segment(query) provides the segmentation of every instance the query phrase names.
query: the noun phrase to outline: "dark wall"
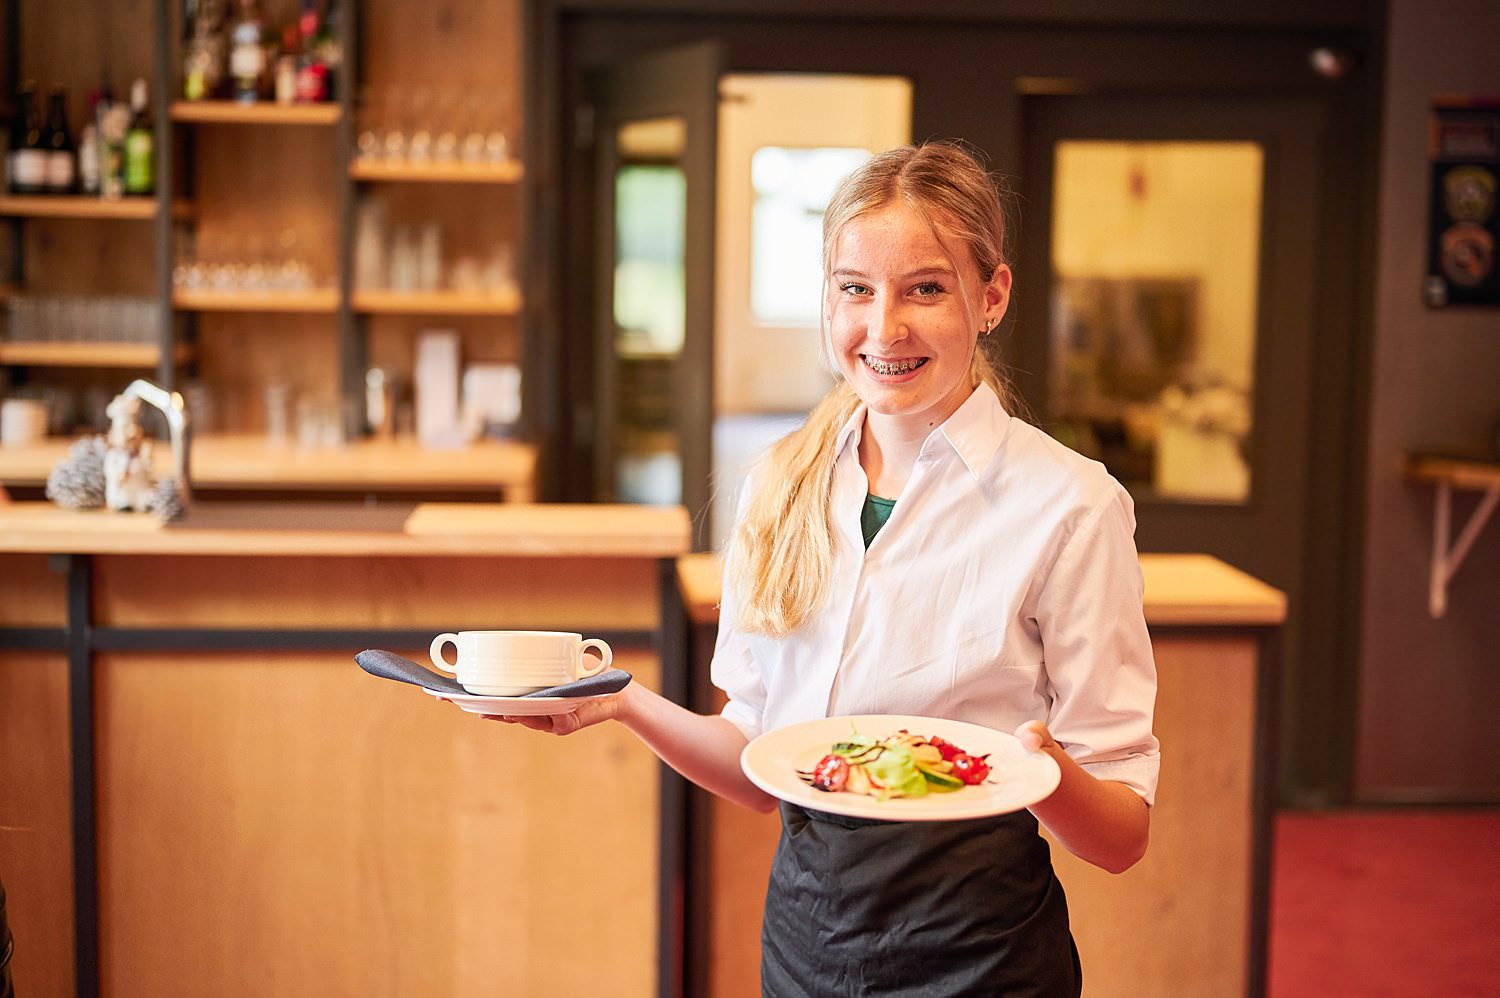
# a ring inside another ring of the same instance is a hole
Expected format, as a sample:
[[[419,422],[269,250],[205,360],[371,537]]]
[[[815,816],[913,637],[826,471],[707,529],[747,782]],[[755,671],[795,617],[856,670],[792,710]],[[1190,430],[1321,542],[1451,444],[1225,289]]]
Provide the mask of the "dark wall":
[[[1482,533],[1450,587],[1448,615],[1436,621],[1427,612],[1428,563],[1433,537],[1434,487],[1403,481],[1397,470],[1404,452],[1428,448],[1485,449],[1500,415],[1500,307],[1457,307],[1431,311],[1420,302],[1420,287],[1426,267],[1428,105],[1434,94],[1464,92],[1500,97],[1500,5],[1490,0],[1391,0],[1379,202],[1378,260],[1369,415],[1368,460],[1355,796],[1364,800],[1500,800],[1500,577],[1500,519]],[[1476,504],[1474,492],[1454,503],[1454,537]]]

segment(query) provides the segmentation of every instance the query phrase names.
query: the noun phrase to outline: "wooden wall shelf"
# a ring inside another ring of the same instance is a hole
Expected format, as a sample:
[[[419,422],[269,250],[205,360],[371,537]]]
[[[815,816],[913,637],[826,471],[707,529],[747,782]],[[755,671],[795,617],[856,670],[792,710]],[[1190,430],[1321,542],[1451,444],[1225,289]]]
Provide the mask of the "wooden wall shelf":
[[[117,199],[106,199],[90,196],[72,195],[54,196],[0,196],[0,216],[17,217],[97,219],[148,220],[155,218],[157,213],[157,200],[150,196],[133,196]],[[191,216],[191,205],[185,201],[175,201],[173,207],[173,217],[184,218]]]
[[[519,314],[522,303],[519,295],[482,294],[448,291],[426,292],[403,292],[379,290],[355,291],[353,298],[353,311],[365,314],[420,315],[451,315],[502,316]]]
[[[1500,505],[1500,461],[1479,458],[1415,453],[1406,455],[1401,470],[1408,480],[1435,484],[1434,532],[1429,574],[1429,613],[1434,620],[1445,616],[1448,603],[1448,590],[1453,578],[1486,524]],[[1451,539],[1453,494],[1456,490],[1480,492],[1480,498],[1456,539]]]
[[[173,307],[183,311],[224,312],[334,313],[338,309],[339,297],[337,290],[329,288],[298,292],[269,291],[265,292],[220,292],[177,289],[173,294]]]
[[[484,439],[452,451],[421,448],[414,438],[362,439],[340,447],[304,450],[293,446],[274,448],[264,436],[252,434],[202,434],[193,440],[191,477],[195,488],[271,493],[304,491],[327,492],[394,492],[428,490],[463,493],[485,498],[527,502],[533,500],[537,454],[535,446],[517,441]],[[51,469],[68,453],[73,437],[50,437],[45,440],[0,451],[0,486],[33,487],[44,484]],[[170,447],[160,446],[153,455],[158,473],[167,471]],[[441,532],[436,525],[426,532]]]
[[[173,121],[184,123],[223,124],[284,125],[333,125],[340,119],[341,108],[337,103],[320,103],[281,105],[269,102],[246,104],[230,101],[176,101],[171,106],[170,114]]]
[[[0,342],[0,363],[13,365],[57,367],[89,367],[135,369],[147,369],[156,367],[160,359],[160,350],[155,344],[86,342]],[[179,363],[191,356],[187,345],[180,345],[173,354]]]
[[[350,167],[350,178],[362,181],[389,182],[468,183],[505,185],[520,183],[525,170],[520,162],[512,161],[496,164],[434,163],[418,165],[365,160],[355,160]]]

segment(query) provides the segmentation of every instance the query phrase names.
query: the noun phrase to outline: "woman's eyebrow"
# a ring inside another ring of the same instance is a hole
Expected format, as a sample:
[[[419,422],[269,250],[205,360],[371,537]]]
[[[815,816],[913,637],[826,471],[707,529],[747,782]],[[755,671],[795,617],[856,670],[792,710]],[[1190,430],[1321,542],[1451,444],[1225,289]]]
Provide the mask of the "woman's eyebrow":
[[[903,280],[934,273],[951,275],[954,271],[948,265],[939,263],[926,265],[898,276],[897,280]],[[860,271],[847,268],[840,268],[833,271],[833,276],[843,276],[868,279],[868,275]]]

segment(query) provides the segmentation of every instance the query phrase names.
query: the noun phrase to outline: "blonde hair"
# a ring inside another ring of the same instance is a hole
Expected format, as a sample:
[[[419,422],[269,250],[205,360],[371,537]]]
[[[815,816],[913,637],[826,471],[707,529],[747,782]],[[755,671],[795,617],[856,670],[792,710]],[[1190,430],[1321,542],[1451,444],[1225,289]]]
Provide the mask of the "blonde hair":
[[[777,637],[795,632],[823,602],[832,563],[833,536],[829,508],[837,436],[861,402],[849,384],[841,382],[813,408],[805,424],[773,445],[754,477],[754,490],[731,539],[725,567],[740,598],[737,625],[745,631]],[[838,239],[851,220],[898,203],[914,211],[938,233],[939,227],[961,240],[986,285],[1004,262],[1005,216],[998,188],[976,158],[955,143],[935,142],[889,150],[870,159],[840,184],[825,211],[823,228],[824,304],[822,320],[823,349],[835,372],[828,320],[827,289]],[[1011,394],[1002,375],[977,345],[978,322],[975,318],[976,344],[971,363],[972,382],[988,384],[1009,408]],[[962,286],[963,268],[959,267],[961,289],[969,302],[971,289]]]

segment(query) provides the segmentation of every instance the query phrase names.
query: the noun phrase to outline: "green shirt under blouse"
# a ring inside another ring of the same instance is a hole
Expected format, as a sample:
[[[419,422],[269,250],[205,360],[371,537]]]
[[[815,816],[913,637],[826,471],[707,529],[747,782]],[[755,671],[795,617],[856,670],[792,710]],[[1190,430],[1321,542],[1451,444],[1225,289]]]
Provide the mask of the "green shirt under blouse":
[[[889,519],[897,500],[878,497],[868,493],[861,514],[861,525],[865,547],[868,548],[874,537]]]

